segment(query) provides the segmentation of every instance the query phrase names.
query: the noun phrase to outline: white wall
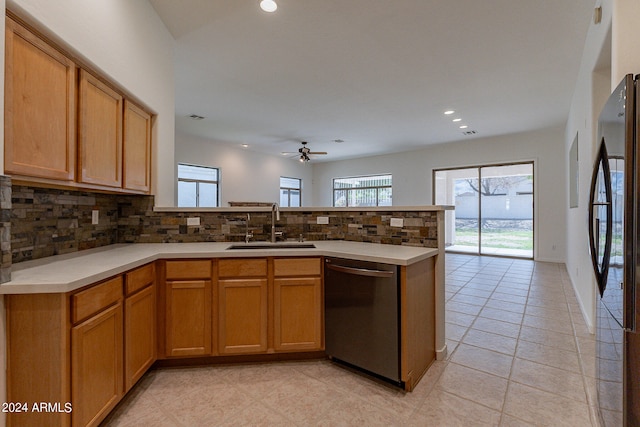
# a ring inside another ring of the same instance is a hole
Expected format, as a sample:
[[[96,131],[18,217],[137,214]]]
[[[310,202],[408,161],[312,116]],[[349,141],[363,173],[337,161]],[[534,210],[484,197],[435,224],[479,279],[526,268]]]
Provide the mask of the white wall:
[[[173,206],[174,170],[174,75],[173,52],[174,40],[148,1],[112,0],[107,1],[95,0],[7,0],[7,7],[58,43],[87,62],[138,99],[158,115],[154,125],[155,145],[153,149],[154,165],[152,183],[157,206]]]
[[[535,192],[534,209],[534,223],[536,238],[534,243],[535,259],[543,261],[564,262],[566,249],[564,211],[568,205],[564,170],[568,167],[563,143],[564,139],[563,130],[558,128],[490,138],[481,138],[430,146],[422,150],[336,162],[314,164],[314,206],[332,206],[332,179],[338,177],[384,173],[393,173],[393,204],[397,206],[432,204],[432,169],[527,161],[534,161]]]
[[[220,190],[220,207],[226,207],[230,201],[279,202],[279,178],[283,176],[302,179],[302,206],[311,206],[313,198],[312,176],[313,164],[303,164],[296,160],[273,155],[268,155],[237,147],[231,144],[221,143],[185,134],[176,134],[175,162],[186,163],[204,166],[219,167],[221,171]]]

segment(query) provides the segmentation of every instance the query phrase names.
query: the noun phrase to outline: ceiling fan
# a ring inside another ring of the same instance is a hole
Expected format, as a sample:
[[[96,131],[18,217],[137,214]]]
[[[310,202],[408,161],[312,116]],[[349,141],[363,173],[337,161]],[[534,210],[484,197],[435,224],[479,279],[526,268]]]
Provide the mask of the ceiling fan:
[[[299,161],[305,163],[311,160],[310,155],[326,155],[328,152],[317,152],[311,151],[311,149],[306,146],[307,142],[305,141],[301,141],[302,147],[298,149],[298,153],[290,153],[284,152],[281,154],[286,155],[292,154],[298,156],[299,156]]]

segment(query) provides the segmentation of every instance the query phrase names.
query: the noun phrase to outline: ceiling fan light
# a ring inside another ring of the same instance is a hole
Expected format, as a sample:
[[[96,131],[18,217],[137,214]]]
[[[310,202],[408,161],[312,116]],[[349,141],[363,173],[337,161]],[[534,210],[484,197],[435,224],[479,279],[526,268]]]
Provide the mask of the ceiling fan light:
[[[271,13],[276,11],[277,9],[277,5],[275,1],[273,0],[263,0],[260,2],[260,6],[263,11]]]

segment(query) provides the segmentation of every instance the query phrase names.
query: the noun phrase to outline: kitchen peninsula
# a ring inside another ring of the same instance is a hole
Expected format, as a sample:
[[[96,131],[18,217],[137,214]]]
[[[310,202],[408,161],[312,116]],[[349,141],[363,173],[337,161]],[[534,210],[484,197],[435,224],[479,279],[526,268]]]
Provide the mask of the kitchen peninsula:
[[[7,306],[8,370],[7,392],[9,401],[72,402],[72,413],[15,413],[9,415],[9,425],[97,425],[153,363],[179,363],[199,358],[200,363],[215,363],[217,358],[228,362],[241,357],[266,360],[302,357],[322,357],[324,348],[322,259],[326,256],[392,264],[400,267],[402,320],[401,373],[405,388],[411,391],[435,358],[445,355],[446,347],[437,345],[439,339],[443,340],[443,249],[344,241],[311,241],[312,248],[276,248],[229,250],[231,242],[195,243],[121,244],[14,264],[11,281],[0,285]],[[258,321],[255,330],[245,327],[247,319]],[[103,374],[95,376],[96,366],[102,366]]]

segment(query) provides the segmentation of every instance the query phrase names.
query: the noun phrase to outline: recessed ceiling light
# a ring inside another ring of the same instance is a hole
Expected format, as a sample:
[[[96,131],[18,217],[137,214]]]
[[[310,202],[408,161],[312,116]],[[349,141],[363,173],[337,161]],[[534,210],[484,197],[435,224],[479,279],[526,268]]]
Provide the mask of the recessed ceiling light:
[[[459,118],[455,118],[457,119],[454,119],[451,121],[455,122],[459,122],[463,119]]]
[[[463,125],[459,126],[460,129],[464,129],[468,128],[468,125]]]
[[[453,110],[448,110],[443,113],[446,115],[450,115],[455,113],[455,111]]]
[[[242,144],[241,146],[244,148],[248,148],[250,146],[247,144]]]
[[[263,0],[260,2],[260,6],[263,11],[271,13],[271,12],[275,12],[278,6],[274,0]]]

